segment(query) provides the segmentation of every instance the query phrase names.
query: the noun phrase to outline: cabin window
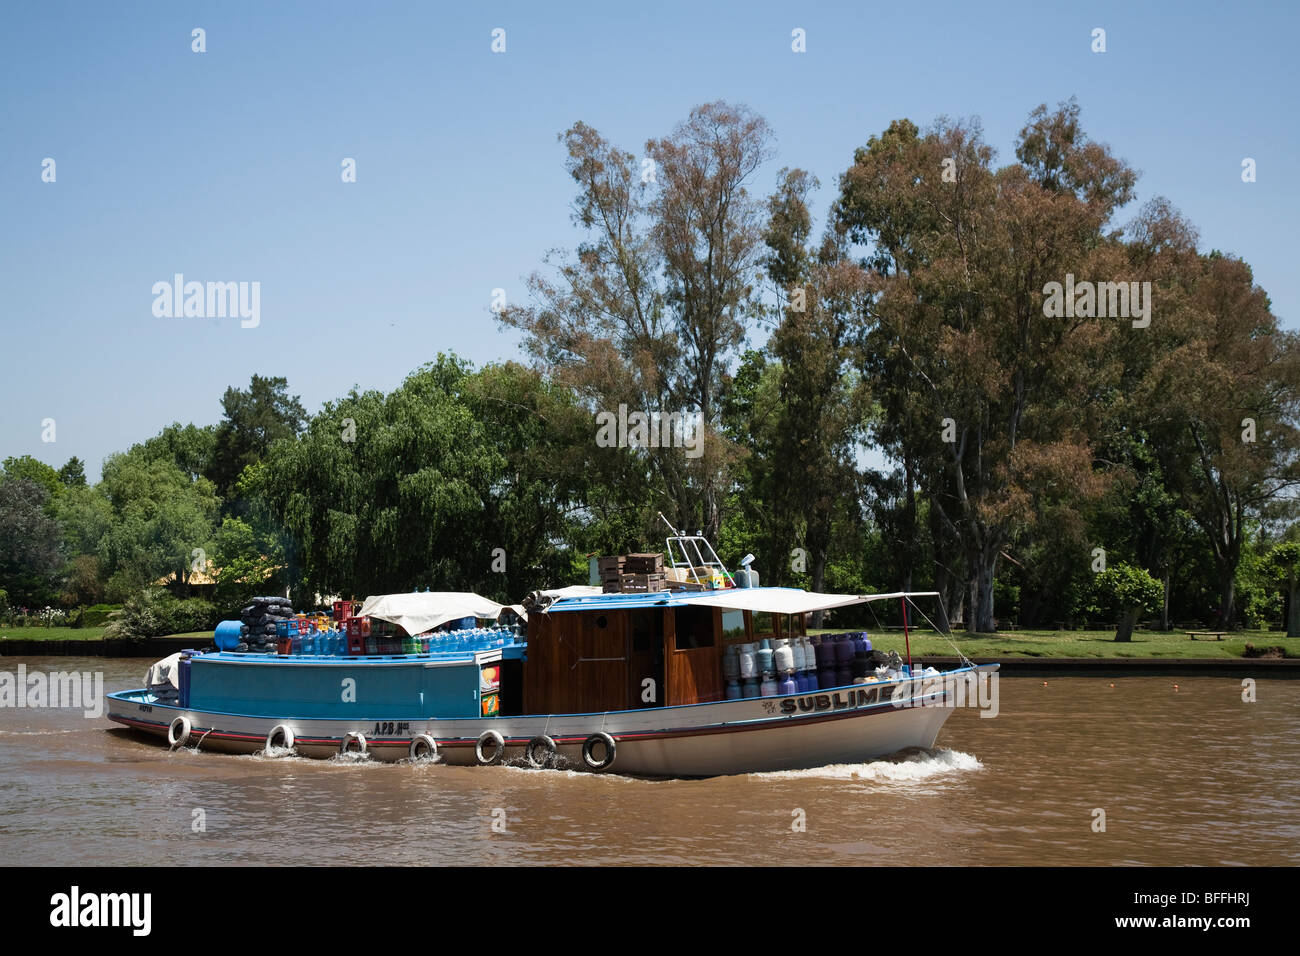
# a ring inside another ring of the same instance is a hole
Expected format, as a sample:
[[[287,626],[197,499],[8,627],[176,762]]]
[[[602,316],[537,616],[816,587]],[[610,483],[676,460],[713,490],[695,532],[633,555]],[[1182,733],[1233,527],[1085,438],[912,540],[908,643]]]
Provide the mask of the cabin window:
[[[753,615],[753,639],[758,640],[777,637],[776,624],[777,615],[767,612],[755,611]]]
[[[746,637],[744,614],[743,610],[724,610],[722,616],[723,639],[729,641],[742,640]]]
[[[715,642],[714,627],[714,609],[709,607],[681,607],[676,610],[675,627],[675,646],[678,651],[713,646]]]
[[[662,654],[663,623],[662,612],[655,610],[633,610],[629,616],[631,627],[632,651],[638,654]]]

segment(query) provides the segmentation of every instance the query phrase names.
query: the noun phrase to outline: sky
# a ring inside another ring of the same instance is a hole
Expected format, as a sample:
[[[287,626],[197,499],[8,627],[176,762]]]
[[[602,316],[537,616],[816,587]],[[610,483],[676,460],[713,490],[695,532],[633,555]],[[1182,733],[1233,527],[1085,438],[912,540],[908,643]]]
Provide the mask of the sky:
[[[29,454],[56,467],[78,455],[95,481],[104,457],[150,437],[172,422],[215,424],[227,386],[247,387],[251,375],[284,376],[310,413],[354,387],[389,390],[440,352],[454,352],[478,364],[524,358],[517,333],[499,327],[490,308],[496,288],[517,303],[549,250],[575,247],[582,237],[570,218],[574,192],[557,135],[580,119],[637,156],[705,101],[743,103],[764,117],[775,133],[776,156],[753,180],[756,193],[771,192],[781,166],[800,166],[818,176],[817,230],[855,148],[902,116],[925,128],[939,116],[979,118],[1001,164],[1014,161],[1014,139],[1033,107],[1078,97],[1083,130],[1140,171],[1137,199],[1118,214],[1122,223],[1152,196],[1165,195],[1200,230],[1201,244],[1245,258],[1285,328],[1300,329],[1300,279],[1294,265],[1300,147],[1294,45],[1300,5],[1289,3],[755,3],[490,3],[11,3],[0,17],[0,458]],[[154,285],[196,281],[259,283],[258,318],[157,316]],[[1255,160],[1255,182],[1241,181],[1246,157]],[[792,50],[795,29],[804,30],[806,52]],[[1093,52],[1095,29],[1105,30],[1105,52]],[[347,159],[355,161],[355,182],[342,182]],[[504,30],[505,52],[492,51],[496,29]],[[195,52],[194,29],[203,29],[204,52]]]

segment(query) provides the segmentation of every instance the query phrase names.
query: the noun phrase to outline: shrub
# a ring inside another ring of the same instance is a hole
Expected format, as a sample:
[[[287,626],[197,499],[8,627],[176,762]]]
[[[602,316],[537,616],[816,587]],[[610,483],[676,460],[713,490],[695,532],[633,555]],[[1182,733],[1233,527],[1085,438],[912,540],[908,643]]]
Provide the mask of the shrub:
[[[79,608],[77,613],[72,622],[72,627],[100,627],[106,625],[114,614],[122,609],[122,605],[101,603],[88,607]]]
[[[141,640],[176,633],[204,630],[215,627],[219,616],[215,604],[196,598],[182,600],[175,598],[162,588],[153,587],[142,590],[124,602],[121,612],[108,625],[104,634],[105,639]]]

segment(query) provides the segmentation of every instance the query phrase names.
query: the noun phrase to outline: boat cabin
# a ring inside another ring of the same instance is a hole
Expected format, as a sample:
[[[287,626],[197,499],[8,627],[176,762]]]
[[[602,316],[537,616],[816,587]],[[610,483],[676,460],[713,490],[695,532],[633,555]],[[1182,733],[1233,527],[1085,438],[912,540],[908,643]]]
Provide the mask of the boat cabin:
[[[706,593],[663,591],[640,594],[591,594],[560,598],[544,610],[529,613],[526,663],[523,668],[522,714],[583,713],[712,702],[725,699],[722,659],[727,645],[781,637],[804,636],[807,614],[761,611],[724,605],[742,603],[736,596],[783,589],[725,590],[729,600]]]

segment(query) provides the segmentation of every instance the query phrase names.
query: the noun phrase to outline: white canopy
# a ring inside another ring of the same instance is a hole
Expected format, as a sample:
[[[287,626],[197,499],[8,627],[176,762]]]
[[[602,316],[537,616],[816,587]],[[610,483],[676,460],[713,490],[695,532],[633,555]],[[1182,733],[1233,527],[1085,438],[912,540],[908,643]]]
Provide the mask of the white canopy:
[[[736,588],[674,595],[677,599],[692,604],[730,609],[789,614],[797,614],[892,598],[928,596],[937,596],[937,592],[898,592],[886,594],[846,595],[810,592],[789,588],[761,587],[757,588]]]
[[[496,619],[505,606],[474,593],[464,592],[413,592],[368,597],[357,615],[377,618],[397,625],[412,635],[421,634],[448,621],[469,617]]]

